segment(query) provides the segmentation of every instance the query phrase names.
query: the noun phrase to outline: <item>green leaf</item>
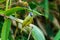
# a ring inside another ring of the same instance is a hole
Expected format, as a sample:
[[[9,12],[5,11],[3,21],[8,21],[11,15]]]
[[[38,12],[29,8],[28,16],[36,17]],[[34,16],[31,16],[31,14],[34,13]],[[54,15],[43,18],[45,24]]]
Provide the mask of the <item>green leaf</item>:
[[[1,40],[7,40],[8,38],[11,25],[11,20],[10,19],[6,19],[3,25],[2,31],[1,34]]]
[[[31,8],[32,9],[36,8],[37,5],[33,2],[30,2],[29,5]]]
[[[6,11],[5,10],[5,15],[9,16],[10,15],[11,15],[16,12],[19,11],[26,9],[22,7],[15,7],[10,9]]]
[[[0,14],[4,14],[8,16],[13,14],[18,11],[26,10],[33,13],[34,16],[40,15],[44,16],[43,15],[39,13],[39,12],[35,10],[31,10],[23,7],[16,7],[12,8],[6,11],[0,11]]]
[[[47,19],[48,19],[49,15],[49,9],[48,0],[44,0],[44,9],[45,13],[44,14]]]
[[[43,33],[37,26],[33,25],[30,26],[34,27],[32,29],[32,35],[34,39],[35,40],[45,40]]]
[[[60,29],[54,38],[54,40],[60,40]]]
[[[0,14],[4,14],[4,11],[2,10],[0,10]]]
[[[36,15],[42,15],[42,14],[34,10],[33,9],[33,14]]]

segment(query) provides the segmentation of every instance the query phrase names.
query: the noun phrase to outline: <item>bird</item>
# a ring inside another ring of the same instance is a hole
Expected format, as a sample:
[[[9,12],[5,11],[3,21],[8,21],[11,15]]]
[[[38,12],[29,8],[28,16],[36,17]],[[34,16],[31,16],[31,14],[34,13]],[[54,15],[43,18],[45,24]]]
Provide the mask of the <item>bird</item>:
[[[28,16],[24,19],[22,26],[23,27],[25,27],[32,23],[33,19],[33,15],[31,11]]]

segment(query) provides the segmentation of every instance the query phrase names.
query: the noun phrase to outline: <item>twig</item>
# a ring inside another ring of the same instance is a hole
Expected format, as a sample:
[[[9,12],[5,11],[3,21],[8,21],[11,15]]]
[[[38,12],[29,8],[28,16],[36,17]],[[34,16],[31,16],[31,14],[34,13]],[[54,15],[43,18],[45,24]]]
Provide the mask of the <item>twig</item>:
[[[16,36],[18,29],[18,23],[16,21],[17,25],[14,36],[15,39],[16,37]]]
[[[32,27],[28,36],[28,39],[26,40],[29,40],[31,35]]]

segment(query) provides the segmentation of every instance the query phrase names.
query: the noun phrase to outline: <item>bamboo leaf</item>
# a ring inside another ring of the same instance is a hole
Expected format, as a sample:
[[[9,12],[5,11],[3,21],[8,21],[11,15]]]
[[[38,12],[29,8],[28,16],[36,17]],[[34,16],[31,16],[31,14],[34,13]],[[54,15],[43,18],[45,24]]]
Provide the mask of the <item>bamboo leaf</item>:
[[[49,11],[48,0],[44,0],[44,9],[45,13],[44,14],[47,19],[49,15]]]
[[[8,38],[11,25],[11,23],[10,19],[6,19],[3,25],[2,31],[1,34],[1,40],[7,40]]]
[[[35,16],[39,15],[43,16],[44,15],[40,13],[34,10],[32,11]]]
[[[33,25],[30,25],[33,27],[32,31],[32,35],[34,39],[35,40],[45,40],[43,33],[37,26]]]
[[[12,15],[14,12],[20,11],[26,9],[22,7],[15,7],[10,9],[6,11],[5,10],[5,15],[10,16],[8,15]]]
[[[32,10],[22,7],[16,7],[12,8],[6,11],[0,11],[0,14],[4,14],[8,16],[13,14],[18,11],[25,10],[26,10],[33,13],[34,17],[35,16],[39,15],[44,16],[38,12],[34,10]]]
[[[54,40],[60,40],[60,29],[54,38]]]

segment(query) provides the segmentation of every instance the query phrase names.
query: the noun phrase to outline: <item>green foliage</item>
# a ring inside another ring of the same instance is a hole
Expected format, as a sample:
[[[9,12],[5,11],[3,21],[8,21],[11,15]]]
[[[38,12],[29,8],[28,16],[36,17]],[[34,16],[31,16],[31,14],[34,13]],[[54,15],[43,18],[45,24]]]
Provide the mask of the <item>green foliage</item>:
[[[16,8],[11,8],[11,9],[4,12],[6,16],[7,15],[8,16],[13,14],[14,13],[21,10],[24,10],[24,8],[20,7],[14,7]]]
[[[2,10],[0,10],[0,14],[4,14],[4,11]]]
[[[44,14],[47,19],[49,15],[49,9],[48,0],[44,0],[44,11],[45,13]]]
[[[30,2],[29,4],[31,8],[32,9],[36,8],[37,5],[33,2]]]
[[[9,35],[11,24],[11,20],[10,19],[6,19],[4,22],[1,34],[1,40],[7,40]]]
[[[26,39],[35,40],[51,40],[52,39],[56,40],[60,40],[60,29],[59,31],[60,27],[60,17],[59,19],[60,15],[60,9],[59,8],[60,4],[60,0],[0,0],[0,40],[28,40]],[[33,26],[33,27],[31,31],[29,26],[31,24],[32,24],[31,27]],[[59,30],[57,34],[56,35],[57,30]],[[11,26],[11,22],[12,20],[12,24]],[[33,15],[30,14],[31,12],[32,14]],[[21,31],[22,28],[22,33]],[[2,26],[3,24],[3,28]],[[11,31],[10,29],[11,27]],[[38,26],[35,26],[36,25]],[[30,33],[31,32],[31,35]]]
[[[54,40],[60,40],[60,29],[54,38]]]
[[[4,2],[6,0],[0,0],[0,3]]]
[[[32,31],[32,35],[34,39],[35,40],[45,40],[45,38],[42,31],[36,26],[35,25],[31,25],[33,26]]]
[[[42,14],[41,14],[35,10],[32,11],[35,16],[39,16],[37,15],[42,16],[44,15]]]

